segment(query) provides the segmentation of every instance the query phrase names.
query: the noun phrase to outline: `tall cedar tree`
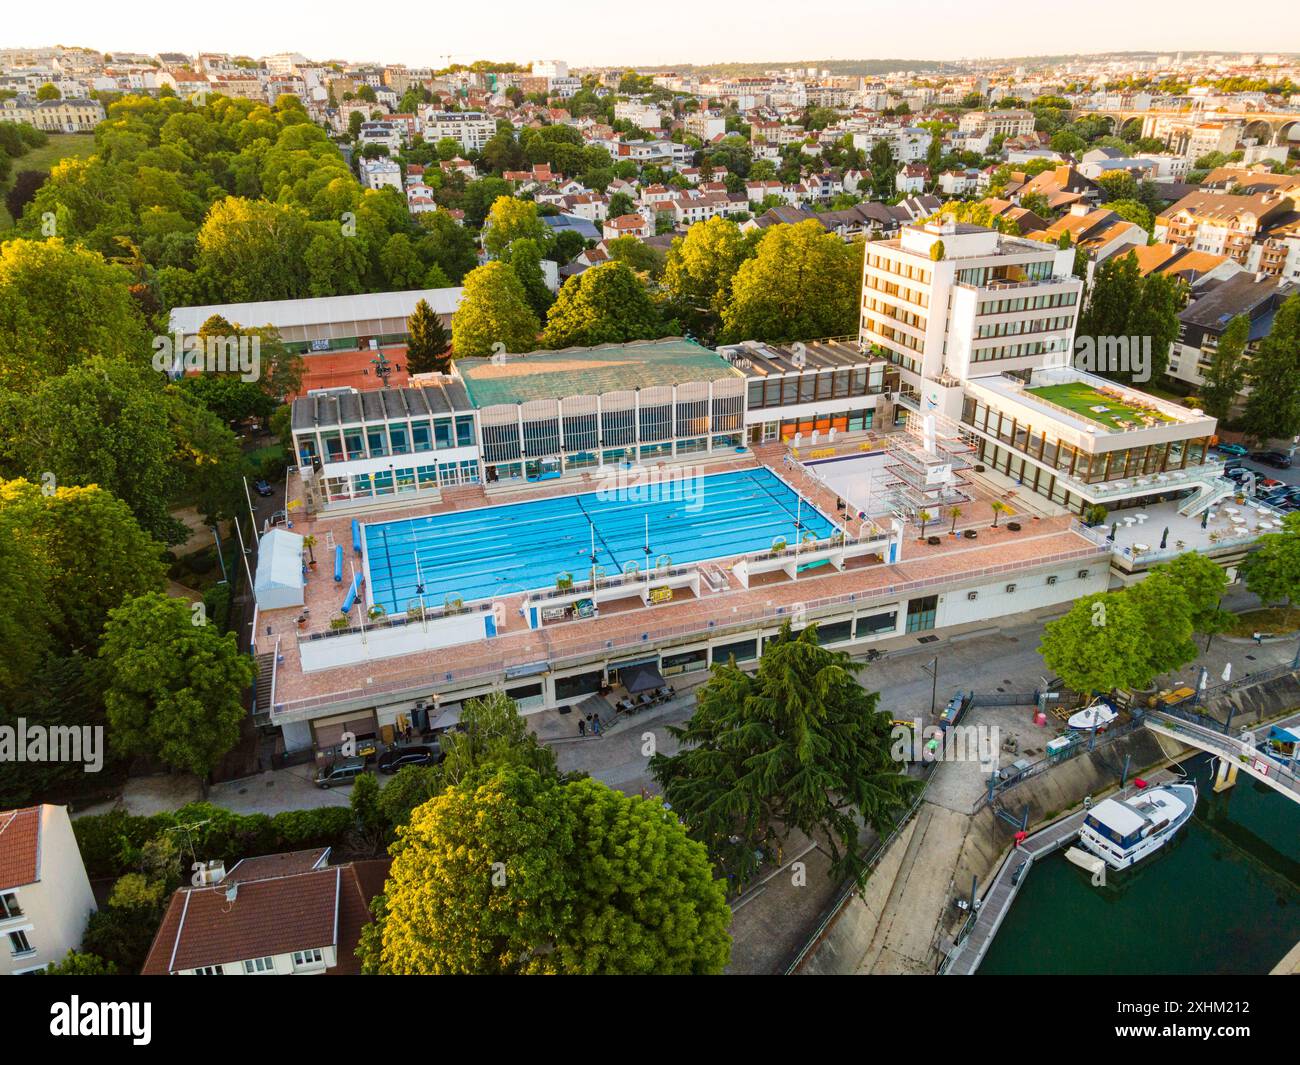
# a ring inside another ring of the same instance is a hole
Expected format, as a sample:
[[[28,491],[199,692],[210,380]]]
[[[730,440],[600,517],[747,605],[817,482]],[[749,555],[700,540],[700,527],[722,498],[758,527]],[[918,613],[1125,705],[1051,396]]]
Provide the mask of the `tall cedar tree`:
[[[408,321],[407,363],[410,373],[446,372],[449,364],[448,354],[450,339],[440,317],[434,313],[426,300],[420,299]]]

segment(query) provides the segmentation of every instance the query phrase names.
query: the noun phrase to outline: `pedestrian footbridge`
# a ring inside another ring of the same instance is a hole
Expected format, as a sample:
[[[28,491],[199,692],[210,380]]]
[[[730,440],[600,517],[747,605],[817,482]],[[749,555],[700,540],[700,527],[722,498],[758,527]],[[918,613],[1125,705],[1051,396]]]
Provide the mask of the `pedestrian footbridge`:
[[[1244,772],[1285,795],[1293,801],[1300,803],[1300,777],[1296,772],[1295,760],[1282,758],[1262,749],[1260,735],[1250,729],[1232,737],[1203,722],[1211,719],[1193,720],[1191,715],[1183,716],[1177,712],[1149,711],[1143,716],[1143,724],[1152,731],[1169,737],[1184,745],[1209,752],[1220,759],[1215,788],[1219,790],[1232,784],[1238,772]],[[1300,729],[1300,713],[1295,713],[1285,720],[1273,723],[1260,729],[1272,731]]]

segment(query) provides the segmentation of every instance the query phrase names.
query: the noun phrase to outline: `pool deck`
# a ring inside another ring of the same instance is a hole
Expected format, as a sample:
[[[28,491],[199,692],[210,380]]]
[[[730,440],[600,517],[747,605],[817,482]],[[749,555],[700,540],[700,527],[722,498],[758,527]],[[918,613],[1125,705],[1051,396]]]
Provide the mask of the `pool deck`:
[[[626,609],[604,604],[598,617],[566,620],[530,629],[522,615],[524,589],[506,599],[495,639],[309,673],[302,672],[297,637],[324,629],[339,610],[350,575],[352,518],[373,522],[595,490],[598,480],[588,473],[570,482],[528,486],[518,493],[485,492],[481,485],[448,489],[441,500],[355,514],[294,518],[294,532],[316,536],[317,569],[309,569],[304,598],[309,620],[301,629],[296,622],[303,609],[295,607],[260,613],[256,635],[258,653],[280,650],[275,701],[288,712],[419,684],[452,672],[457,679],[499,670],[503,663],[555,662],[597,652],[606,646],[634,645],[698,631],[761,619],[776,610],[840,596],[888,596],[918,582],[946,583],[993,568],[1017,569],[1054,559],[1096,556],[1099,546],[1072,529],[1073,519],[1067,515],[1040,517],[1024,512],[1020,532],[991,528],[993,498],[1007,500],[1010,493],[986,492],[962,507],[956,530],[979,529],[978,540],[948,535],[951,519],[933,523],[926,533],[940,536],[938,546],[917,541],[912,528],[905,535],[901,561],[892,565],[859,560],[841,572],[827,566],[807,571],[792,580],[783,574],[766,575],[746,590],[725,562],[710,564],[721,583],[715,591],[702,584],[702,596],[681,589],[671,601],[646,607],[633,600]],[[836,515],[835,496],[787,462],[788,448],[776,443],[707,463],[708,474],[768,466],[802,492],[824,515]],[[345,547],[344,583],[334,583],[332,542]],[[290,513],[303,514],[301,484],[293,474],[289,481],[289,498],[300,502]],[[845,454],[859,450],[860,442],[840,445]]]

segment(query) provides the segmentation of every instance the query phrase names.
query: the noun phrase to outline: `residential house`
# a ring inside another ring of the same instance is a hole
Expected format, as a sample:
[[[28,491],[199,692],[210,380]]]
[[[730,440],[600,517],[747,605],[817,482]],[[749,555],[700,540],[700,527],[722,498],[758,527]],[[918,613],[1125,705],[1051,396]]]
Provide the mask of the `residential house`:
[[[69,951],[79,949],[90,916],[97,908],[66,807],[47,804],[0,812],[0,976],[34,972],[63,959]]]
[[[202,883],[175,891],[143,966],[143,975],[356,975],[361,971],[355,952],[363,928],[371,922],[370,903],[383,889],[390,862],[384,859],[329,866],[329,848],[325,848],[243,859],[228,872],[216,863],[199,872]]]

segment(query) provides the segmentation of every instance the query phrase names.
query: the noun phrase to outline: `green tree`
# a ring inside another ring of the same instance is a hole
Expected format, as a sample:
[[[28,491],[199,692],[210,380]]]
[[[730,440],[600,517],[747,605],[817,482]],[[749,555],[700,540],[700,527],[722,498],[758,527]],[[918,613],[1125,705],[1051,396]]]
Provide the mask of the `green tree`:
[[[449,362],[447,355],[450,344],[450,339],[439,315],[435,314],[425,299],[420,299],[411,315],[407,320],[409,337],[406,351],[408,368],[412,373],[446,372]]]
[[[849,334],[856,329],[862,265],[863,244],[847,244],[813,220],[791,225],[776,225],[766,230],[758,244],[756,255],[742,263],[733,278],[731,300],[723,309],[723,338],[730,342],[751,339],[774,341],[804,340]]]
[[[62,99],[62,93],[52,82],[47,82],[39,86],[36,93],[36,99],[39,101],[56,101]]]
[[[623,795],[592,779],[559,784],[523,767],[508,767],[481,784],[454,785],[415,811],[409,825],[403,828],[371,944],[379,945],[379,958],[370,957],[366,967],[393,974],[622,974],[701,974],[721,972],[729,956],[729,914],[721,884],[713,879],[706,854],[659,802]]]
[[[765,650],[754,676],[734,665],[715,666],[712,677],[698,693],[695,713],[683,728],[669,727],[680,743],[678,754],[653,756],[650,768],[675,812],[726,873],[744,884],[759,868],[755,849],[773,850],[796,829],[828,847],[836,874],[865,875],[865,855],[858,836],[864,823],[884,833],[919,785],[905,776],[890,754],[890,717],[878,711],[878,693],[865,691],[855,675],[863,668],[844,653],[819,647],[815,624],[792,636],[789,623]]]
[[[742,263],[754,255],[758,238],[745,236],[735,222],[716,216],[704,222],[691,226],[685,236],[675,239],[668,253],[663,278],[663,285],[674,313],[697,336],[710,340],[714,338],[721,326],[723,313],[730,300],[734,278]]]
[[[660,337],[662,326],[659,315],[644,287],[624,262],[613,261],[590,269],[567,280],[550,310],[542,339],[543,347],[552,348],[616,343]]]
[[[45,969],[37,971],[36,975],[102,976],[117,975],[119,971],[116,965],[93,954],[81,953],[70,950],[60,962],[50,964]]]
[[[507,260],[523,287],[528,303],[540,319],[544,317],[555,299],[546,285],[541,263],[542,255],[538,242],[530,237],[518,237],[510,243]]]
[[[1102,592],[1078,599],[1066,616],[1046,624],[1039,649],[1044,662],[1072,689],[1085,692],[1147,687],[1154,677],[1144,643],[1147,638],[1146,619],[1138,605],[1119,592]]]
[[[188,602],[154,592],[130,599],[109,613],[99,654],[103,669],[104,695],[110,727],[110,743],[123,753],[145,755],[205,779],[239,739],[241,725],[246,716],[241,700],[255,673],[251,659],[239,652],[234,634],[223,635],[194,616]]]
[[[1288,438],[1300,434],[1300,294],[1292,294],[1278,307],[1269,334],[1258,343],[1257,350],[1251,358],[1247,378],[1251,389],[1243,414],[1243,429],[1259,441]]]
[[[1227,418],[1238,395],[1245,385],[1249,367],[1244,351],[1249,338],[1249,318],[1244,315],[1236,315],[1220,335],[1217,346],[1202,374],[1203,381],[1200,391],[1201,404],[1205,412],[1221,421]]]
[[[888,140],[880,139],[870,150],[868,163],[871,174],[872,195],[876,200],[885,201],[892,199],[896,194],[895,180],[898,168],[894,158],[892,148]]]
[[[502,344],[506,352],[527,352],[535,349],[540,326],[536,316],[528,304],[523,287],[517,276],[507,263],[494,261],[475,269],[465,278],[462,299],[453,320],[453,347],[458,358],[485,357],[496,351],[494,344]]]
[[[118,362],[140,360],[148,350],[148,332],[144,318],[129,293],[130,275],[124,267],[108,263],[98,254],[54,238],[45,241],[12,240],[0,246],[0,386],[26,393],[96,355]]]
[[[540,249],[546,247],[549,239],[549,231],[538,215],[537,206],[534,202],[515,199],[509,196],[499,196],[493,204],[484,223],[483,244],[488,254],[496,258],[505,258],[514,241],[525,238],[533,240]]]
[[[1282,531],[1259,536],[1255,551],[1248,556],[1242,566],[1247,588],[1265,603],[1283,602],[1288,608],[1300,594],[1300,513],[1291,513],[1284,516]]]
[[[1164,573],[1175,582],[1190,609],[1190,618],[1194,631],[1206,635],[1223,631],[1232,623],[1233,615],[1221,608],[1221,599],[1228,586],[1228,578],[1224,568],[1205,556],[1190,550],[1168,562],[1152,568],[1152,573]]]

